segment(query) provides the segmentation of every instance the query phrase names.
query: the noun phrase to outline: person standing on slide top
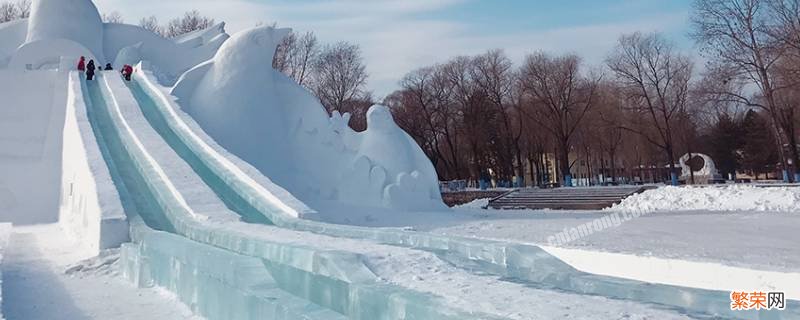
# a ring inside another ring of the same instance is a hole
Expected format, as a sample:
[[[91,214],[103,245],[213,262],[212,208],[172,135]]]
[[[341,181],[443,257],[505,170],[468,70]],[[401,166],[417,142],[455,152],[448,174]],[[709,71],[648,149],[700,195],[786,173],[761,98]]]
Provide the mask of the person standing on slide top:
[[[86,68],[85,63],[85,57],[83,56],[81,56],[78,63],[77,67],[78,71],[83,72],[84,72]]]
[[[94,60],[90,60],[88,64],[86,66],[86,76],[89,81],[93,80],[96,70],[94,69],[96,69],[95,65]]]

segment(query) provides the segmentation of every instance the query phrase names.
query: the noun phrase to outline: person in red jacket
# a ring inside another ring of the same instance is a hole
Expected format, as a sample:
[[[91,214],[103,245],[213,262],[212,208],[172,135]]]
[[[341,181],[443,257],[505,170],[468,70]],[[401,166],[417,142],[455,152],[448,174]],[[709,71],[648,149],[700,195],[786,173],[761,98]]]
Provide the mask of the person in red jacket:
[[[86,68],[85,61],[85,57],[83,56],[81,56],[78,63],[77,68],[80,72],[84,72]]]
[[[133,72],[133,67],[129,65],[126,64],[123,68],[122,71],[123,77],[124,75],[125,80],[130,81],[131,81],[131,77]]]

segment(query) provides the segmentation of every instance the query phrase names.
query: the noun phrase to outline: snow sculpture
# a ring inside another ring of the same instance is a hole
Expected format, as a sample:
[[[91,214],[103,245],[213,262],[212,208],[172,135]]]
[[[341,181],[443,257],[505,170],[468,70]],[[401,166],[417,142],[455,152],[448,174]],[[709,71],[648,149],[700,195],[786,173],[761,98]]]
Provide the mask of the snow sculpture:
[[[138,26],[115,23],[103,23],[96,7],[91,0],[33,0],[30,18],[12,22],[0,24],[0,68],[29,69],[73,69],[79,56],[94,60],[98,66],[103,66],[107,63],[113,63],[118,69],[123,64],[134,64],[147,59],[158,72],[157,75],[162,82],[172,84],[179,75],[194,66],[211,58],[219,48],[229,37],[224,30],[224,23],[185,35],[175,40],[164,38]],[[119,64],[105,58],[118,60]]]
[[[691,182],[692,176],[694,177],[694,183],[702,184],[713,183],[722,179],[721,175],[719,173],[713,160],[708,155],[697,153],[693,153],[689,154],[686,154],[679,159],[682,170],[681,181]]]
[[[17,68],[26,67],[39,68],[47,65],[58,64],[61,57],[77,58],[79,56],[85,56],[98,61],[103,61],[103,23],[99,13],[92,1],[88,0],[33,0],[31,7],[31,13],[28,23],[26,42],[20,47],[9,65]]]
[[[316,98],[292,80],[273,69],[270,62],[278,45],[291,30],[259,27],[238,33],[224,43],[213,59],[194,68],[182,75],[172,90],[182,106],[220,145],[249,163],[312,207],[338,204],[381,207],[409,210],[421,210],[443,207],[434,168],[417,144],[394,121],[388,108],[374,105],[367,114],[368,129],[363,132],[355,132],[347,126],[351,115],[336,112],[330,117]]]
[[[119,51],[113,64],[119,67],[127,64],[132,66],[143,60],[142,59],[141,47],[143,46],[142,41],[137,44],[125,47],[120,50]]]

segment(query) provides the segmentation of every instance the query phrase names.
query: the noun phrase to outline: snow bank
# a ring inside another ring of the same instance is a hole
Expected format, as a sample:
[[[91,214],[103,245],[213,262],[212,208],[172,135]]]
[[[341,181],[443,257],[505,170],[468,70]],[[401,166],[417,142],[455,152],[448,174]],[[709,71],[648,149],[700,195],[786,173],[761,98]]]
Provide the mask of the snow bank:
[[[762,187],[737,185],[739,186],[709,187],[674,187],[670,186],[652,190],[629,197],[608,210],[617,210],[647,212],[664,211],[690,211],[697,210],[720,211],[759,211],[796,212],[800,211],[800,187]]]
[[[12,225],[8,223],[0,223],[0,266],[2,266],[5,255],[6,250],[12,230]],[[5,319],[2,308],[0,308],[0,320]],[[0,290],[0,306],[4,305],[3,304],[2,290]],[[0,270],[0,287],[2,287],[3,282],[2,273]]]
[[[314,208],[319,209],[332,202],[373,207],[385,207],[412,210],[443,208],[435,170],[416,143],[395,124],[387,107],[374,106],[367,115],[368,129],[364,132],[355,132],[348,127],[349,116],[336,113],[330,118],[317,99],[306,90],[272,68],[270,62],[277,46],[290,30],[261,27],[239,33],[223,44],[213,59],[192,69],[183,75],[172,91],[185,111],[193,117],[209,135],[230,152],[251,164],[271,179]]]
[[[465,204],[459,205],[454,206],[453,209],[482,209],[487,208],[491,199],[492,198],[484,198],[480,199],[477,199]]]
[[[98,254],[101,250],[116,247],[129,240],[127,219],[118,194],[100,150],[95,136],[88,118],[82,83],[79,73],[73,72],[70,76],[66,119],[64,129],[64,142],[61,203],[59,213],[59,221],[63,229],[83,247],[93,254]]]

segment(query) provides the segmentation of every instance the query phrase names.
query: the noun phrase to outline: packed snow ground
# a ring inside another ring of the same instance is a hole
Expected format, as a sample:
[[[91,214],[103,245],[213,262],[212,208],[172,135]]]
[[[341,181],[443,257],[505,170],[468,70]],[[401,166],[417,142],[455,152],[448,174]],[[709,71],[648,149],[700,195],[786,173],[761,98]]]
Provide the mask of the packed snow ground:
[[[49,319],[69,319],[73,320],[100,319],[187,319],[200,320],[187,307],[173,298],[170,293],[160,289],[139,289],[118,275],[117,254],[113,252],[106,252],[98,258],[87,260],[78,246],[68,241],[57,224],[26,227],[14,227],[2,266],[3,276],[3,315],[10,320]]]

